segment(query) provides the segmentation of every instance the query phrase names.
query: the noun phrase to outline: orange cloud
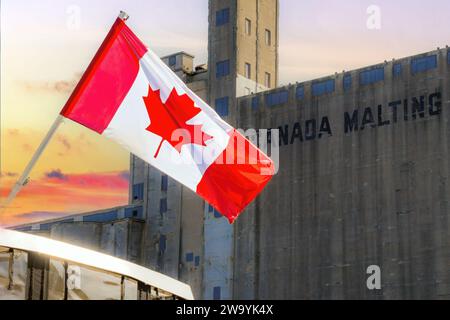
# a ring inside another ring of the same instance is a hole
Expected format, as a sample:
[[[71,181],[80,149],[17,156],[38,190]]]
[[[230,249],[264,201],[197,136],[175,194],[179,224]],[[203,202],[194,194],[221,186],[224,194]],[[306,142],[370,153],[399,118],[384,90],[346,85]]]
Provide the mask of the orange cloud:
[[[123,171],[102,173],[70,174],[65,174],[60,169],[55,169],[44,174],[44,176],[37,180],[31,180],[23,189],[16,199],[0,218],[0,225],[6,226],[11,225],[35,222],[43,219],[108,208],[128,204],[128,173]],[[0,189],[0,194],[3,198],[8,194],[16,180],[11,179],[3,179]]]

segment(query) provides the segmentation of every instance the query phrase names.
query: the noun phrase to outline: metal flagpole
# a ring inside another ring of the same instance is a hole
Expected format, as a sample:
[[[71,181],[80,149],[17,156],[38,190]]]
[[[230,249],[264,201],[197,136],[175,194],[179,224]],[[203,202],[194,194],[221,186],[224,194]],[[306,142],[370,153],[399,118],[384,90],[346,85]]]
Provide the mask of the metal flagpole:
[[[64,117],[59,114],[45,137],[41,143],[30,161],[22,174],[18,180],[13,187],[6,201],[2,204],[0,208],[0,212],[3,212],[5,208],[9,206],[23,187],[28,183],[29,179],[29,175],[32,170],[53,136],[58,128],[64,122]]]

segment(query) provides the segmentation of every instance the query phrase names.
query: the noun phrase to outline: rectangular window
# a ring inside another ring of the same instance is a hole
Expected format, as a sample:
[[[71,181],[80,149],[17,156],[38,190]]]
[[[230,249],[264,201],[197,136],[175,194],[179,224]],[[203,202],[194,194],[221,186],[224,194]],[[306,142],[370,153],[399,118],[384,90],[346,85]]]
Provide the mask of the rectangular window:
[[[167,200],[165,197],[164,199],[160,199],[160,213],[161,215],[167,212]]]
[[[402,64],[400,63],[395,63],[393,66],[393,76],[396,77],[400,76],[402,72]]]
[[[271,38],[271,31],[267,29],[265,31],[265,42],[267,46],[271,46],[272,39]]]
[[[218,219],[218,218],[222,218],[222,215],[219,211],[215,210],[214,211],[214,217]]]
[[[167,191],[168,189],[168,177],[167,175],[163,175],[161,178],[161,191]]]
[[[208,206],[208,212],[210,213],[214,211],[214,210],[213,206],[209,205]]]
[[[265,85],[267,88],[271,88],[271,74],[266,72],[265,75]]]
[[[352,78],[351,74],[348,74],[344,75],[343,81],[343,85],[344,91],[347,91],[351,89],[352,85]]]
[[[173,56],[169,57],[169,66],[172,67],[176,65],[176,56]]]
[[[229,8],[225,8],[216,12],[216,26],[221,26],[227,24],[229,21],[229,12],[230,14]]]
[[[289,102],[288,101],[289,94],[287,90],[279,92],[267,94],[265,97],[266,103],[269,106],[273,106],[285,103]]]
[[[187,253],[186,256],[186,262],[193,262],[194,260],[194,254],[192,253]]]
[[[304,90],[304,86],[298,86],[296,89],[296,98],[299,100],[303,100],[305,95]]]
[[[424,57],[418,58],[416,58],[411,61],[411,70],[412,74],[415,74],[437,68],[437,55],[433,55]]]
[[[164,235],[160,235],[159,244],[159,249],[160,255],[164,254],[164,253],[166,249],[166,236]]]
[[[251,64],[247,63],[245,63],[245,74],[244,74],[246,78],[251,79]]]
[[[229,115],[229,98],[227,97],[222,98],[216,99],[215,103],[215,107],[216,111],[221,117],[225,117]]]
[[[253,97],[252,100],[252,109],[254,110],[258,109],[259,105],[259,98],[257,97]]]
[[[313,96],[319,96],[324,94],[331,93],[335,91],[335,82],[336,81],[333,79],[328,80],[314,83],[312,85],[312,92]]]
[[[195,262],[194,263],[197,268],[200,264],[200,256],[195,256]]]
[[[384,67],[380,67],[374,69],[363,71],[360,74],[360,84],[362,85],[366,85],[376,83],[384,80]]]
[[[250,36],[251,34],[251,20],[246,18],[245,21],[245,34]]]
[[[447,63],[450,64],[450,49],[447,53]]]
[[[133,200],[143,200],[144,198],[144,184],[142,183],[138,184],[133,185],[132,190],[132,194]]]
[[[214,287],[213,290],[213,300],[220,300],[221,298],[221,287]]]
[[[217,63],[216,68],[216,77],[219,78],[229,75],[230,71],[230,65],[229,60],[225,60],[227,61],[221,61]]]

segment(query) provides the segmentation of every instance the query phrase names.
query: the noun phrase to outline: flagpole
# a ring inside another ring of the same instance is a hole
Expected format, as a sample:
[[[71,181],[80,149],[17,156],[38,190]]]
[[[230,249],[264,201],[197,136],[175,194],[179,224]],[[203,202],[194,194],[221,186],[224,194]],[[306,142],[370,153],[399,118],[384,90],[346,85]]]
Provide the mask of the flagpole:
[[[10,205],[22,188],[28,183],[30,174],[45,149],[57,130],[64,121],[64,117],[60,115],[58,116],[49,130],[47,134],[41,143],[30,161],[22,174],[18,180],[13,187],[5,202],[0,206],[0,212],[1,212]]]

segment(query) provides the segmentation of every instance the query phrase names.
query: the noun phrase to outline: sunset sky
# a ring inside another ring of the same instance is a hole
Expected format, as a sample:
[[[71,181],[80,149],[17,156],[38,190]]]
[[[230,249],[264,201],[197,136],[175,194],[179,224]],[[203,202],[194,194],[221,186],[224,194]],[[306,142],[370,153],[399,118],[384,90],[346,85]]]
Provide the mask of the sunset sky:
[[[183,50],[196,56],[196,65],[207,61],[207,24],[208,0],[169,0],[165,1],[147,0],[1,0],[1,154],[0,195],[6,196],[62,107],[121,9],[127,11],[131,17],[128,24],[145,43],[161,56]],[[312,79],[330,74],[432,50],[450,43],[450,1],[446,0],[370,0],[280,0],[280,72],[281,84]],[[128,173],[129,155],[117,145],[68,120],[60,129],[31,175],[31,181],[7,210],[0,215],[0,226],[30,222],[126,204],[128,197]],[[367,27],[367,7],[377,5],[381,11],[381,29],[372,30]]]

